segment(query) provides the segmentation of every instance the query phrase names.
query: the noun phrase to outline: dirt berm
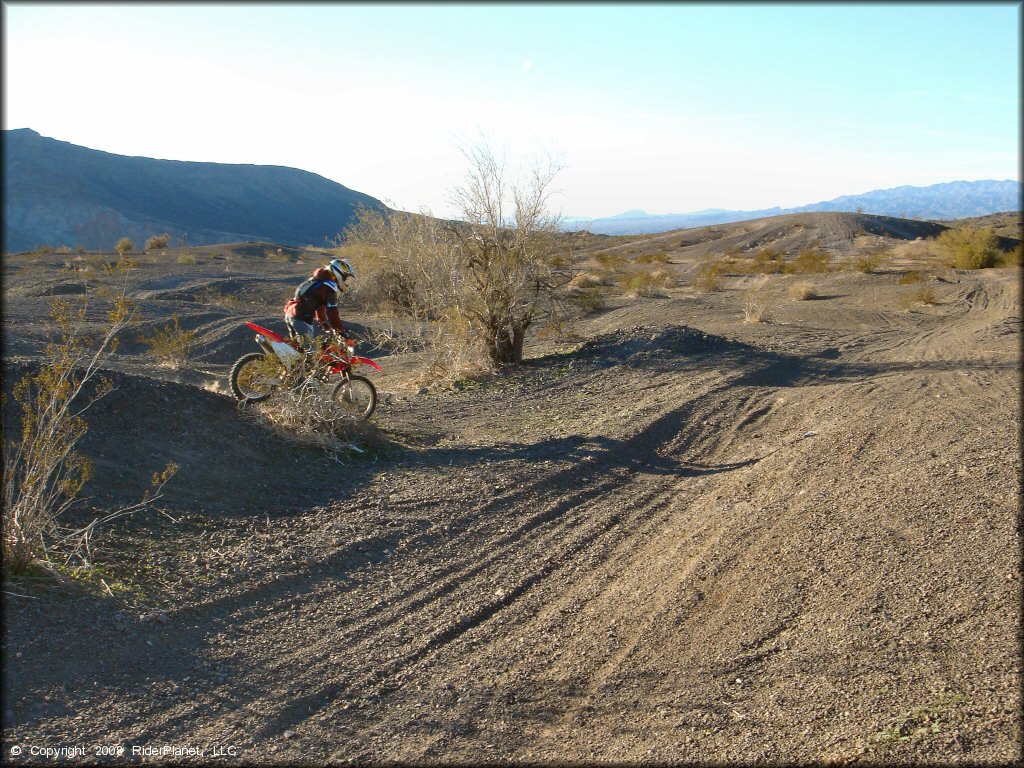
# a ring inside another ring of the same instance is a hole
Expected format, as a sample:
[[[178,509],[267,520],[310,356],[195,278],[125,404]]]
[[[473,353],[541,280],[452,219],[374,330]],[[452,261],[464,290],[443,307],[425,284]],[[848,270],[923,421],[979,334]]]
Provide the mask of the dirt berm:
[[[1021,758],[1020,290],[1013,271],[952,272],[935,284],[936,306],[900,308],[897,275],[833,274],[817,279],[818,301],[789,302],[785,276],[761,284],[761,295],[774,309],[766,322],[744,323],[741,289],[619,300],[573,328],[580,342],[535,346],[527,365],[500,378],[418,394],[383,376],[378,443],[343,465],[269,435],[223,395],[121,362],[121,387],[92,414],[87,447],[108,493],[132,499],[161,464],[174,459],[183,467],[164,498],[165,517],[153,523],[169,543],[144,562],[161,589],[138,596],[40,590],[5,599],[4,750],[100,744],[146,747],[232,748],[245,763],[492,763],[1012,762]],[[403,357],[380,358],[388,376],[402,371]],[[227,353],[207,368],[222,375]]]

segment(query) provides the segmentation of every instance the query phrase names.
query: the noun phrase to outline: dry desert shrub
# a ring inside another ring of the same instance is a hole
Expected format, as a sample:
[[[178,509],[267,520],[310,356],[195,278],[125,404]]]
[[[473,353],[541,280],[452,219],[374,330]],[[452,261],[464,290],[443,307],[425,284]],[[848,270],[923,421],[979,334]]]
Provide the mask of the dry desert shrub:
[[[876,272],[886,264],[888,255],[887,251],[880,249],[866,252],[855,257],[852,262],[854,269],[865,274],[870,274]]]
[[[183,265],[187,265],[194,266],[197,262],[196,258],[193,254],[185,253],[178,256],[176,260],[178,264]]]
[[[154,235],[148,238],[145,244],[145,250],[147,251],[160,250],[168,248],[170,241],[170,237],[169,233],[162,233],[164,234]]]
[[[410,322],[391,316],[378,315],[374,320],[372,327],[365,328],[360,340],[370,348],[386,350],[391,354],[417,352],[428,348],[432,340],[433,330],[429,324]]]
[[[721,290],[722,284],[722,279],[721,274],[723,270],[721,262],[717,261],[707,261],[699,269],[697,277],[694,282],[694,288],[702,292],[711,292]]]
[[[474,336],[463,310],[464,289],[455,246],[442,222],[425,215],[420,216],[399,212],[385,216],[369,210],[361,210],[356,223],[347,234],[346,245],[334,251],[353,263],[359,276],[347,297],[355,305],[374,309],[382,320],[377,323],[381,335],[370,340],[388,345],[397,351],[427,350],[426,362],[420,373],[420,380],[458,380],[473,372],[489,370],[488,353]],[[389,319],[415,325],[415,332],[399,334],[384,326]]]
[[[195,330],[184,330],[180,327],[178,314],[174,313],[171,321],[162,329],[156,329],[151,337],[139,335],[138,341],[149,345],[148,354],[156,359],[163,365],[169,367],[178,367],[184,364],[187,360],[194,343]]]
[[[368,421],[355,418],[334,401],[331,395],[332,384],[278,391],[266,401],[239,405],[240,410],[252,416],[256,423],[282,438],[320,449],[330,458],[339,462],[349,455],[363,451],[359,444],[373,443],[380,439],[378,428]]]
[[[659,295],[664,291],[674,286],[674,281],[668,272],[660,269],[649,271],[642,271],[623,277],[622,282],[624,288],[629,294],[639,297],[646,297]]]
[[[119,255],[123,257],[127,253],[133,251],[135,247],[133,241],[127,237],[122,237],[115,245],[115,249]]]
[[[920,305],[931,306],[937,304],[937,298],[934,289],[929,285],[921,285],[911,292],[902,294],[899,298],[899,305],[905,311],[909,311],[912,307]]]
[[[576,289],[568,296],[568,301],[586,314],[591,314],[597,312],[606,307],[610,291],[609,287],[599,284],[590,284]]]
[[[802,249],[796,258],[789,267],[789,271],[796,273],[819,273],[827,271],[830,260],[830,255],[816,247]]]
[[[609,278],[596,272],[590,271],[578,273],[570,280],[568,286],[569,290],[566,299],[569,303],[587,314],[599,311],[605,307],[612,290]]]
[[[1002,267],[1020,267],[1024,258],[1024,243],[1018,243],[1012,251],[1005,252],[1001,252],[998,265]]]
[[[754,296],[748,296],[745,301],[744,306],[744,322],[749,324],[767,322],[771,319],[770,309],[768,303],[764,297]]]
[[[767,274],[776,274],[784,272],[786,268],[781,252],[776,249],[770,247],[766,247],[759,250],[755,255],[750,268],[752,272]]]
[[[489,353],[487,346],[469,319],[453,307],[446,315],[441,322],[433,327],[433,337],[429,341],[430,357],[425,370],[418,381],[422,384],[429,384],[436,381],[449,382],[491,374],[497,370],[498,364]]]
[[[13,387],[13,403],[2,400],[2,420],[5,426],[13,416],[17,438],[8,441],[4,428],[2,443],[3,489],[2,545],[4,574],[21,575],[39,558],[53,571],[54,557],[64,557],[66,566],[77,555],[87,566],[91,557],[91,537],[97,526],[147,507],[160,498],[163,486],[178,469],[172,463],[154,477],[154,490],[136,504],[111,511],[82,527],[66,528],[61,517],[77,503],[81,491],[94,472],[91,461],[75,448],[88,429],[84,415],[93,404],[113,390],[113,382],[100,374],[101,367],[116,350],[118,337],[136,311],[123,292],[109,296],[108,326],[98,339],[85,334],[86,300],[73,307],[62,299],[53,301],[50,313],[58,329],[58,339],[47,345],[45,357],[37,372],[24,375]]]
[[[605,252],[596,255],[595,260],[605,269],[611,271],[617,271],[623,267],[627,261],[626,256],[619,252]]]
[[[236,295],[224,293],[218,289],[211,286],[205,286],[193,295],[193,301],[202,304],[217,306],[225,308],[236,308],[242,306],[244,302]]]
[[[635,260],[636,262],[641,264],[662,263],[669,263],[670,260],[667,254],[663,252],[659,252],[657,253],[647,253],[639,255]]]
[[[264,250],[265,257],[270,261],[278,263],[292,263],[294,260],[292,256],[281,248],[272,249],[268,248]]]
[[[561,166],[551,159],[535,161],[517,180],[506,173],[506,162],[484,142],[463,151],[469,165],[463,183],[452,190],[452,200],[462,214],[457,221],[443,221],[422,216],[415,222],[401,212],[357,212],[357,222],[346,231],[346,244],[376,247],[387,257],[381,260],[388,269],[397,264],[399,281],[393,286],[407,306],[400,310],[408,317],[420,316],[426,322],[455,324],[448,336],[457,339],[461,325],[468,327],[474,340],[472,350],[483,351],[492,366],[519,365],[523,360],[523,349],[528,329],[557,318],[564,302],[564,290],[572,276],[578,235],[563,232],[558,219],[548,208],[551,185]],[[402,237],[403,232],[423,230],[426,239]]]
[[[1000,258],[1000,251],[997,245],[998,241],[993,228],[981,228],[963,227],[944,231],[935,239],[935,247],[949,265],[959,269],[981,269],[995,266]]]
[[[817,297],[816,289],[810,282],[804,281],[800,281],[790,286],[788,293],[791,300],[798,301],[809,300]]]
[[[926,305],[935,305],[937,302],[937,298],[934,289],[928,285],[922,285],[914,292],[913,296],[915,303]]]
[[[921,281],[922,279],[920,272],[912,270],[900,276],[897,282],[901,285],[915,284]]]
[[[569,289],[579,289],[597,286],[609,286],[613,282],[607,276],[597,272],[591,271],[577,273],[568,284]]]
[[[87,260],[101,268],[107,276],[122,274],[130,270],[140,268],[141,262],[124,254],[121,255],[117,262],[108,262],[100,253],[95,256]]]

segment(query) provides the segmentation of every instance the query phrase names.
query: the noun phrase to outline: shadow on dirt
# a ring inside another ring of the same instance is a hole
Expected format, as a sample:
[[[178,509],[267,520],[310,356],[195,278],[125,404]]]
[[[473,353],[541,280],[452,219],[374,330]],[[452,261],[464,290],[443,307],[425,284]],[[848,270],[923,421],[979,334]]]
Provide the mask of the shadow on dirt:
[[[499,554],[530,532],[588,509],[593,501],[628,487],[639,473],[681,479],[731,472],[758,463],[764,456],[718,464],[706,459],[718,436],[704,422],[710,408],[744,403],[754,391],[846,381],[862,381],[910,372],[952,372],[995,367],[982,361],[844,362],[837,352],[814,356],[774,352],[684,328],[620,331],[582,345],[575,351],[533,360],[522,378],[538,393],[550,388],[553,375],[568,365],[584,375],[622,367],[681,377],[714,369],[722,374],[719,384],[671,406],[624,436],[567,435],[528,443],[507,442],[481,446],[438,446],[412,450],[386,440],[374,461],[359,461],[343,467],[325,459],[318,450],[280,440],[245,417],[231,398],[188,386],[135,375],[116,374],[118,389],[89,412],[90,430],[81,446],[97,463],[97,484],[114,499],[137,499],[152,474],[174,459],[182,469],[167,489],[166,506],[212,516],[241,517],[304,514],[314,505],[345,501],[381,471],[399,465],[442,472],[448,467],[551,461],[557,466],[513,487],[498,491],[462,514],[466,520],[484,519],[525,499],[536,499],[492,545]],[[385,563],[402,537],[422,543],[438,535],[430,526],[431,503],[427,501],[416,511],[423,519],[389,519],[389,510],[365,518],[359,538],[276,569],[275,574],[237,570],[222,577],[219,595],[199,605],[167,613],[168,622],[132,623],[121,639],[127,663],[118,669],[97,670],[74,638],[50,638],[29,647],[26,665],[58,654],[81,661],[67,669],[68,679],[97,681],[99,695],[136,697],[130,723],[145,723],[147,711],[163,705],[134,696],[148,686],[203,702],[160,724],[168,734],[217,711],[226,702],[238,709],[267,695],[225,650],[238,621],[258,622],[287,601],[298,607],[326,582],[337,591],[352,589],[364,567]],[[500,608],[500,603],[493,602],[375,673],[383,680],[400,664],[409,664]],[[273,728],[306,710],[352,694],[341,683],[326,681],[307,694],[297,696],[272,721]],[[82,615],[104,616],[105,601],[84,596],[78,607]],[[512,600],[543,575],[540,570],[503,599]],[[462,403],[454,399],[437,406],[456,419]],[[581,547],[605,530],[598,525],[583,537]],[[37,716],[19,708],[14,711],[18,722]],[[649,493],[662,493],[671,483],[655,483]],[[315,657],[306,660],[310,668],[326,661]],[[21,687],[31,689],[35,683],[27,677]],[[434,591],[416,599],[432,600]],[[471,395],[485,400],[494,393]]]
[[[383,469],[400,465],[438,469],[484,462],[526,462],[569,459],[574,466],[549,481],[586,487],[599,478],[636,473],[692,476],[733,470],[747,464],[717,466],[700,462],[699,457],[683,457],[680,447],[709,436],[697,413],[711,397],[728,398],[745,389],[775,389],[847,381],[858,381],[908,373],[1009,369],[1009,365],[973,360],[885,362],[844,362],[834,346],[812,355],[774,352],[680,326],[620,330],[587,342],[574,351],[538,358],[505,378],[521,389],[509,402],[527,402],[536,395],[549,393],[556,374],[566,383],[618,367],[681,376],[712,371],[722,372],[724,384],[696,400],[681,403],[624,437],[571,435],[527,443],[501,443],[485,446],[409,448],[402,445],[404,435],[383,433],[365,458],[355,457],[344,467],[326,458],[318,449],[274,435],[240,410],[233,398],[185,384],[137,375],[112,373],[117,389],[87,411],[89,429],[80,447],[96,464],[96,476],[88,491],[97,507],[136,502],[149,487],[150,478],[172,461],[179,465],[179,473],[166,488],[164,503],[168,510],[220,517],[295,514],[314,506],[345,498]],[[465,400],[442,398],[430,407],[457,422]],[[3,378],[9,387],[24,366],[6,366]],[[459,398],[491,399],[493,391],[459,394]],[[672,444],[672,456],[661,455],[660,449]]]

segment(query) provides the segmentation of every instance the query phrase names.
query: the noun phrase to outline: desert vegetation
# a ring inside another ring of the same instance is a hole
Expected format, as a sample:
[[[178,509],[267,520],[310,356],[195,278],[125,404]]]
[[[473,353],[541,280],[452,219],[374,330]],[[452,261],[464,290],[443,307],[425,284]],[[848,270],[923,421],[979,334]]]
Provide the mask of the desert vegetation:
[[[923,278],[921,274],[918,270],[910,270],[899,277],[897,282],[902,285],[907,285],[921,282]]]
[[[167,249],[170,243],[170,237],[169,233],[162,233],[164,234],[154,235],[148,238],[145,244],[145,249],[147,252],[151,251]]]
[[[327,394],[326,387],[309,386],[279,391],[267,401],[240,406],[243,414],[288,443],[312,447],[328,459],[341,464],[349,462],[354,454],[358,454],[379,441],[379,431],[374,423],[354,418]]]
[[[563,290],[573,275],[573,240],[559,231],[557,218],[548,211],[549,188],[559,168],[551,162],[534,164],[523,178],[511,179],[504,164],[486,144],[465,151],[468,168],[465,181],[452,192],[463,216],[459,222],[442,222],[426,216],[398,213],[385,214],[364,208],[357,213],[357,221],[347,232],[344,246],[358,252],[375,254],[362,269],[382,305],[408,317],[436,324],[442,330],[436,337],[448,340],[462,339],[486,358],[480,362],[496,367],[522,362],[526,333],[533,324],[557,314]]]
[[[814,285],[807,281],[798,281],[790,286],[788,290],[788,294],[791,299],[795,301],[802,301],[816,298],[817,294]]]
[[[866,274],[874,273],[880,270],[886,263],[888,256],[887,252],[882,249],[872,249],[854,257],[852,261],[853,268],[857,271]]]
[[[997,238],[992,228],[979,228],[963,227],[945,230],[935,241],[936,248],[951,266],[961,269],[980,269],[996,266],[1002,256],[997,244]]]
[[[605,286],[595,285],[581,287],[569,295],[568,300],[586,314],[597,312],[603,309],[607,306],[610,290]]]
[[[657,252],[655,253],[642,253],[635,258],[636,263],[643,264],[650,264],[655,263],[666,264],[670,262],[669,256],[663,252]]]
[[[76,448],[89,427],[84,416],[96,402],[110,393],[114,385],[102,369],[118,347],[118,334],[125,329],[137,309],[123,292],[109,295],[106,329],[99,338],[90,337],[85,328],[89,301],[72,304],[60,298],[52,300],[50,318],[57,331],[57,339],[47,344],[37,371],[25,373],[14,385],[10,403],[5,396],[2,404],[3,432],[3,568],[6,575],[22,574],[36,561],[52,567],[59,558],[66,564],[77,555],[88,561],[92,534],[97,526],[150,505],[177,468],[172,464],[154,479],[153,493],[139,503],[111,511],[81,526],[67,525],[66,515],[78,502],[80,493],[93,473],[93,462]],[[124,262],[106,272],[114,280],[130,267]],[[16,438],[7,439],[8,427],[13,421]]]
[[[105,332],[111,317],[91,299],[94,286],[124,284],[147,300],[116,336],[125,340],[101,367],[114,388],[86,385],[81,395],[101,394],[74,449],[94,474],[53,526],[32,540],[29,564],[79,562],[73,585],[35,577],[8,580],[8,645],[24,655],[8,668],[14,715],[9,744],[98,730],[125,742],[138,733],[227,734],[255,761],[419,761],[672,760],[680,755],[711,762],[785,755],[806,761],[942,762],[945,757],[998,758],[1014,750],[1018,703],[1015,528],[1019,466],[1012,408],[1019,385],[1019,294],[1013,275],[999,269],[951,273],[931,242],[893,239],[884,275],[857,273],[850,256],[877,242],[862,236],[853,245],[809,231],[787,240],[720,227],[729,243],[700,243],[698,233],[654,239],[554,237],[545,269],[553,290],[525,332],[524,365],[494,363],[485,330],[463,307],[481,305],[469,264],[483,246],[464,246],[477,226],[399,213],[362,220],[365,230],[331,251],[354,262],[359,276],[341,302],[343,319],[384,370],[370,374],[383,397],[371,423],[354,422],[311,387],[242,406],[224,393],[226,372],[241,353],[255,351],[246,318],[279,330],[281,304],[324,252],[263,242],[170,249],[111,264],[112,253],[17,255],[3,265],[11,304],[61,295],[75,311],[89,299],[89,335]],[[19,370],[59,336],[51,318],[6,317]],[[149,512],[85,529],[151,488],[146,457],[182,465]],[[174,337],[194,329],[192,352],[166,367],[147,340]],[[9,448],[21,442],[19,403],[9,399]],[[179,686],[167,699],[151,692],[155,674]],[[631,291],[630,281],[660,273],[654,292]],[[850,715],[815,720],[837,700]],[[50,265],[62,262],[78,270],[56,280]],[[97,681],[105,694],[69,684],[71,679]],[[691,291],[705,274],[721,290]]]
[[[583,272],[576,275],[570,282],[567,298],[569,302],[585,314],[592,314],[605,308],[612,291],[611,281],[594,272]]]
[[[187,360],[194,344],[195,331],[181,328],[178,314],[174,313],[170,321],[162,328],[158,328],[149,336],[140,336],[138,340],[148,346],[148,354],[162,364],[171,367],[178,367],[184,364]]]
[[[699,267],[697,276],[694,281],[694,286],[698,291],[705,292],[711,292],[720,290],[722,286],[722,275],[726,268],[728,261],[724,259],[720,261],[710,258],[703,261]]]
[[[674,286],[675,282],[667,271],[660,269],[637,271],[622,277],[620,282],[625,290],[629,295],[641,297],[660,295],[666,290]]]
[[[827,271],[829,266],[830,258],[828,254],[816,247],[809,247],[801,250],[792,264],[790,271],[792,273],[822,273]]]
[[[595,255],[595,259],[600,266],[609,271],[619,271],[624,265],[628,263],[628,258],[622,252],[616,251],[610,251]]]
[[[743,321],[748,324],[753,323],[763,323],[771,321],[770,303],[766,297],[756,292],[751,292],[744,298],[743,315]]]
[[[916,288],[910,289],[899,296],[899,304],[904,311],[908,311],[917,306],[935,306],[938,302],[938,297],[936,291],[931,285],[918,283]]]

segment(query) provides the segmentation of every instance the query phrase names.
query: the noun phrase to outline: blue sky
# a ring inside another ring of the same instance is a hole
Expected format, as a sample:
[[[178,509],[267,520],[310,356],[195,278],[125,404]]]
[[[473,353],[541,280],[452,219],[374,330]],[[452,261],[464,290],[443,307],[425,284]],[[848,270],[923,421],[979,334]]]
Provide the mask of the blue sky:
[[[960,179],[1019,178],[1020,4],[647,4],[372,5],[352,4],[68,4],[4,2],[4,128],[31,127],[44,135],[111,152],[172,159],[284,165],[303,168],[411,210],[450,214],[449,191],[465,170],[459,147],[485,136],[510,158],[510,175],[517,161],[549,152],[564,163],[554,204],[567,215],[600,216],[638,208],[654,213],[796,205],[902,184],[921,185]]]

